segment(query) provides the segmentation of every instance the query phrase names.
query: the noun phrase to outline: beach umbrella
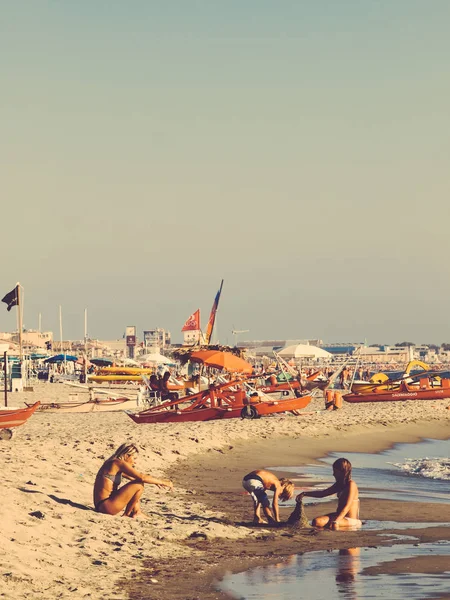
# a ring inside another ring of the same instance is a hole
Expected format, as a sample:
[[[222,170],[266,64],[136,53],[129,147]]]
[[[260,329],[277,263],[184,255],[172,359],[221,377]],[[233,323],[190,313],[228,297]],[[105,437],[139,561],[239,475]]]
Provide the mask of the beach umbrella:
[[[137,360],[141,363],[145,363],[161,365],[175,365],[172,359],[169,358],[157,353],[151,353],[144,355],[140,356]]]
[[[211,350],[202,350],[191,353],[190,360],[207,366],[231,372],[238,372],[247,374],[251,374],[253,370],[252,365],[243,359],[238,357],[231,353],[227,352]]]
[[[277,354],[284,358],[291,358],[295,359],[300,358],[311,358],[315,359],[320,358],[330,358],[333,356],[331,353],[324,350],[316,346],[304,344],[299,344],[297,345],[292,345],[282,349]]]
[[[111,359],[99,357],[95,358],[93,358],[89,359],[91,363],[97,366],[112,366],[115,362]]]
[[[78,357],[72,355],[68,355],[61,354],[50,357],[43,362],[47,364],[52,364],[66,361],[67,362],[76,362],[78,359]]]

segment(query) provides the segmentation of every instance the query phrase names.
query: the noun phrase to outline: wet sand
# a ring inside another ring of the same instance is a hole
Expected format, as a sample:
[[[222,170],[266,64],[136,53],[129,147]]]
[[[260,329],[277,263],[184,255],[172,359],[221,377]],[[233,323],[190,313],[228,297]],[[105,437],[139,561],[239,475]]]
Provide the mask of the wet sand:
[[[226,570],[239,570],[295,552],[360,545],[380,545],[387,541],[375,532],[318,532],[306,530],[292,536],[289,531],[246,526],[251,518],[251,502],[241,492],[241,478],[244,473],[259,466],[297,465],[306,460],[340,449],[374,451],[398,441],[413,441],[423,437],[448,438],[450,418],[449,400],[379,406],[347,405],[337,412],[319,412],[301,417],[285,415],[254,421],[231,420],[189,424],[137,425],[124,413],[60,414],[36,414],[22,427],[17,429],[11,441],[0,441],[4,497],[0,507],[0,549],[2,556],[0,591],[6,598],[161,598],[219,598],[210,584]],[[156,476],[172,475],[175,485],[173,494],[146,485],[141,508],[151,516],[147,522],[94,513],[92,503],[93,480],[102,462],[124,441],[136,442],[140,448],[137,468]],[[17,405],[42,399],[67,399],[71,389],[57,384],[41,384],[32,392],[10,395],[10,403]],[[401,519],[402,503],[364,502],[363,518]],[[447,507],[410,504],[406,521],[417,520],[450,521]],[[448,528],[415,530],[411,533],[424,541],[450,538]],[[307,409],[320,411],[324,403],[317,399]],[[309,518],[314,516],[313,507],[307,507]]]
[[[279,439],[239,443],[221,454],[211,453],[193,458],[187,469],[185,464],[176,467],[169,474],[184,487],[194,484],[197,500],[212,509],[222,512],[231,523],[245,527],[248,535],[237,543],[220,540],[194,539],[186,544],[197,552],[187,560],[152,566],[154,575],[165,581],[164,589],[152,589],[152,599],[168,597],[180,600],[184,598],[225,599],[228,595],[217,590],[217,583],[228,573],[240,572],[256,566],[265,565],[293,553],[344,548],[355,546],[377,546],[403,543],[379,534],[412,535],[421,543],[450,539],[450,527],[426,527],[412,530],[396,529],[377,531],[339,532],[308,530],[293,533],[289,528],[275,529],[251,525],[252,509],[250,500],[241,490],[241,476],[256,467],[293,466],[304,464],[333,451],[379,452],[399,442],[415,442],[425,437],[446,439],[449,432],[448,424],[421,424],[393,428],[341,435],[338,430],[320,439]],[[363,519],[409,523],[450,523],[450,505],[431,503],[408,503],[406,511],[404,502],[363,498],[362,504]],[[335,509],[336,501],[305,507],[309,519]],[[146,598],[145,576],[142,582],[132,584],[130,590],[133,598]],[[292,509],[281,506],[280,516],[286,519]],[[442,572],[443,562],[439,560],[433,572]],[[395,568],[390,571],[388,566],[384,572],[396,573]],[[180,568],[182,575],[173,576]],[[197,573],[194,580],[189,573]]]

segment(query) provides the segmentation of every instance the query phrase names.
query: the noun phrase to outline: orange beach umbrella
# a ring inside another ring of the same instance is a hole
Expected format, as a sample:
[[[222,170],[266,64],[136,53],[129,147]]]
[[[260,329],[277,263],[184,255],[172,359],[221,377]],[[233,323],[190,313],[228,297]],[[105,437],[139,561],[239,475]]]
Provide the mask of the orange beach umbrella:
[[[231,372],[238,372],[248,374],[252,374],[252,365],[246,361],[238,357],[231,353],[227,352],[212,350],[201,350],[192,353],[190,357],[191,361],[203,364],[207,366]]]

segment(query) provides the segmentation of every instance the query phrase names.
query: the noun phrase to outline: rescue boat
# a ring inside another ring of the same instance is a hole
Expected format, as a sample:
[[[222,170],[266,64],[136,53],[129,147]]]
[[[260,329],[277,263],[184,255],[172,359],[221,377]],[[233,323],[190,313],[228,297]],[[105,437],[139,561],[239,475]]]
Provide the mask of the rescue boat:
[[[138,413],[127,412],[128,416],[135,422],[140,424],[145,423],[191,422],[235,418],[247,418],[252,419],[271,414],[286,412],[295,412],[304,408],[311,402],[311,395],[303,395],[299,397],[292,397],[279,400],[266,399],[258,395],[248,397],[244,388],[244,383],[238,379],[216,386],[210,386],[209,390],[175,400],[166,402]]]
[[[408,401],[417,400],[434,400],[450,398],[450,379],[446,378],[441,378],[439,372],[427,372],[425,377],[423,373],[409,377],[411,382],[402,381],[398,384],[392,385],[390,389],[386,389],[386,383],[373,387],[370,392],[358,393],[351,393],[343,396],[344,401],[351,403],[374,402]]]

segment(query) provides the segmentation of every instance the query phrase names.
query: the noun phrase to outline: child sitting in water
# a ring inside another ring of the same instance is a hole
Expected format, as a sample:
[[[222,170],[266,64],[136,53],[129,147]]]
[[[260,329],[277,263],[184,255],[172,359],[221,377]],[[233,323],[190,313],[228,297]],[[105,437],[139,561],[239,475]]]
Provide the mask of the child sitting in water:
[[[259,524],[264,523],[261,517],[261,505],[269,524],[280,523],[279,515],[278,498],[283,502],[293,497],[294,491],[294,486],[293,482],[287,479],[278,479],[272,472],[265,470],[255,470],[248,474],[243,479],[242,484],[245,490],[250,493],[254,506],[254,523]],[[270,502],[265,490],[269,490],[274,492],[272,507],[273,513],[270,508]]]
[[[312,521],[312,525],[318,527],[328,527],[334,530],[342,528],[359,528],[363,525],[359,519],[359,496],[357,484],[351,479],[352,465],[346,458],[340,458],[333,463],[333,472],[336,482],[330,487],[324,490],[303,492],[297,496],[296,500],[299,501],[304,497],[321,498],[336,494],[338,498],[338,504],[336,512],[330,513],[326,515],[317,517]]]

